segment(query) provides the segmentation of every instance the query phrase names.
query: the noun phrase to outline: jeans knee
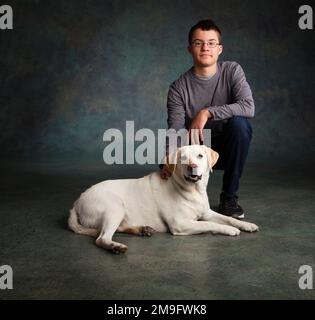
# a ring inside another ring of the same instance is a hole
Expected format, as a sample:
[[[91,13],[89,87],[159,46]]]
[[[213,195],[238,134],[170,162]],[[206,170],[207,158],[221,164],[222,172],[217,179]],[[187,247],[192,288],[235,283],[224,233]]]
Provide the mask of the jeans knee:
[[[250,123],[247,118],[239,116],[234,116],[228,120],[227,127],[227,129],[234,135],[232,136],[237,136],[243,138],[251,140],[252,136],[252,127]]]

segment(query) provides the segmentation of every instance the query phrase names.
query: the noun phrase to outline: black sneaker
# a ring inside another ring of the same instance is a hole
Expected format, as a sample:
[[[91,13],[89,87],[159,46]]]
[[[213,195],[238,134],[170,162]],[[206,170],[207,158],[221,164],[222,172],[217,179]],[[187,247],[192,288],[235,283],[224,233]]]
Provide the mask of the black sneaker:
[[[220,196],[219,213],[220,213],[224,215],[230,216],[237,219],[244,219],[245,216],[242,207],[237,203],[238,197],[236,196],[232,197],[226,197],[222,192]]]

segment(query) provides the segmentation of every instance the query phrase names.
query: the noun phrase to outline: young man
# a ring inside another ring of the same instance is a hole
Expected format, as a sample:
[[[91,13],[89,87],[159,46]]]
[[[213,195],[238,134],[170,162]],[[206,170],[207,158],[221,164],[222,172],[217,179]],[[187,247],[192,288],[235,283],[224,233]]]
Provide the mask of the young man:
[[[189,33],[189,43],[188,50],[193,59],[193,67],[185,73],[177,80],[170,85],[167,102],[168,120],[168,127],[177,130],[184,128],[188,130],[194,129],[198,130],[202,141],[202,129],[211,128],[211,147],[218,152],[220,156],[215,168],[224,170],[222,192],[220,196],[219,212],[240,219],[244,218],[244,213],[242,208],[238,203],[237,193],[240,180],[247,156],[252,135],[252,129],[248,119],[253,117],[255,108],[251,90],[240,65],[235,62],[223,61],[218,62],[218,58],[222,52],[221,31],[211,19],[200,21],[192,27]],[[160,173],[163,179],[170,175],[165,165]]]

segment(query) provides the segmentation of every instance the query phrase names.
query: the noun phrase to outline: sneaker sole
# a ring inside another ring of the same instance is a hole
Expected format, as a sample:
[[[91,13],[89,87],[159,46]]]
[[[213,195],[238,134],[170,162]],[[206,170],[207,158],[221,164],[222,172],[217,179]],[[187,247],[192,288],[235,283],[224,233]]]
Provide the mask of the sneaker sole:
[[[241,220],[245,218],[245,215],[243,214],[239,215],[232,215],[231,217],[235,218],[236,219],[240,219]]]
[[[218,211],[220,214],[232,217],[236,219],[240,219],[241,220],[245,218],[245,214],[244,213],[239,215],[235,214],[233,215],[232,213],[232,215],[228,213],[223,212],[219,210]]]

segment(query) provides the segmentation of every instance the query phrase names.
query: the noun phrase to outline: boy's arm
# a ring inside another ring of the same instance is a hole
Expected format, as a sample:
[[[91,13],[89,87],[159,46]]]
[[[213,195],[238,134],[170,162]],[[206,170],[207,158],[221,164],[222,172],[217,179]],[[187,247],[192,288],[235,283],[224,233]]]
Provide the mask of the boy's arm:
[[[227,104],[219,106],[212,106],[208,107],[209,112],[213,115],[213,120],[222,120],[230,118],[234,116],[242,116],[248,118],[254,117],[255,109],[254,101],[250,87],[247,81],[243,70],[240,65],[237,64],[232,76],[231,82],[232,86],[232,94],[234,103],[230,104]]]
[[[170,86],[167,99],[167,112],[168,116],[167,121],[168,125],[168,129],[172,128],[176,130],[176,131],[180,129],[185,128],[185,113],[184,102],[179,92],[174,83]]]
[[[167,103],[167,112],[168,116],[167,121],[168,125],[168,129],[174,129],[177,131],[185,127],[185,112],[184,103],[181,97],[179,92],[176,88],[174,82],[170,87],[168,92]],[[170,172],[164,164],[159,164],[159,168],[161,169],[161,177],[166,179],[170,176]],[[168,142],[166,142],[166,154],[168,154]]]

